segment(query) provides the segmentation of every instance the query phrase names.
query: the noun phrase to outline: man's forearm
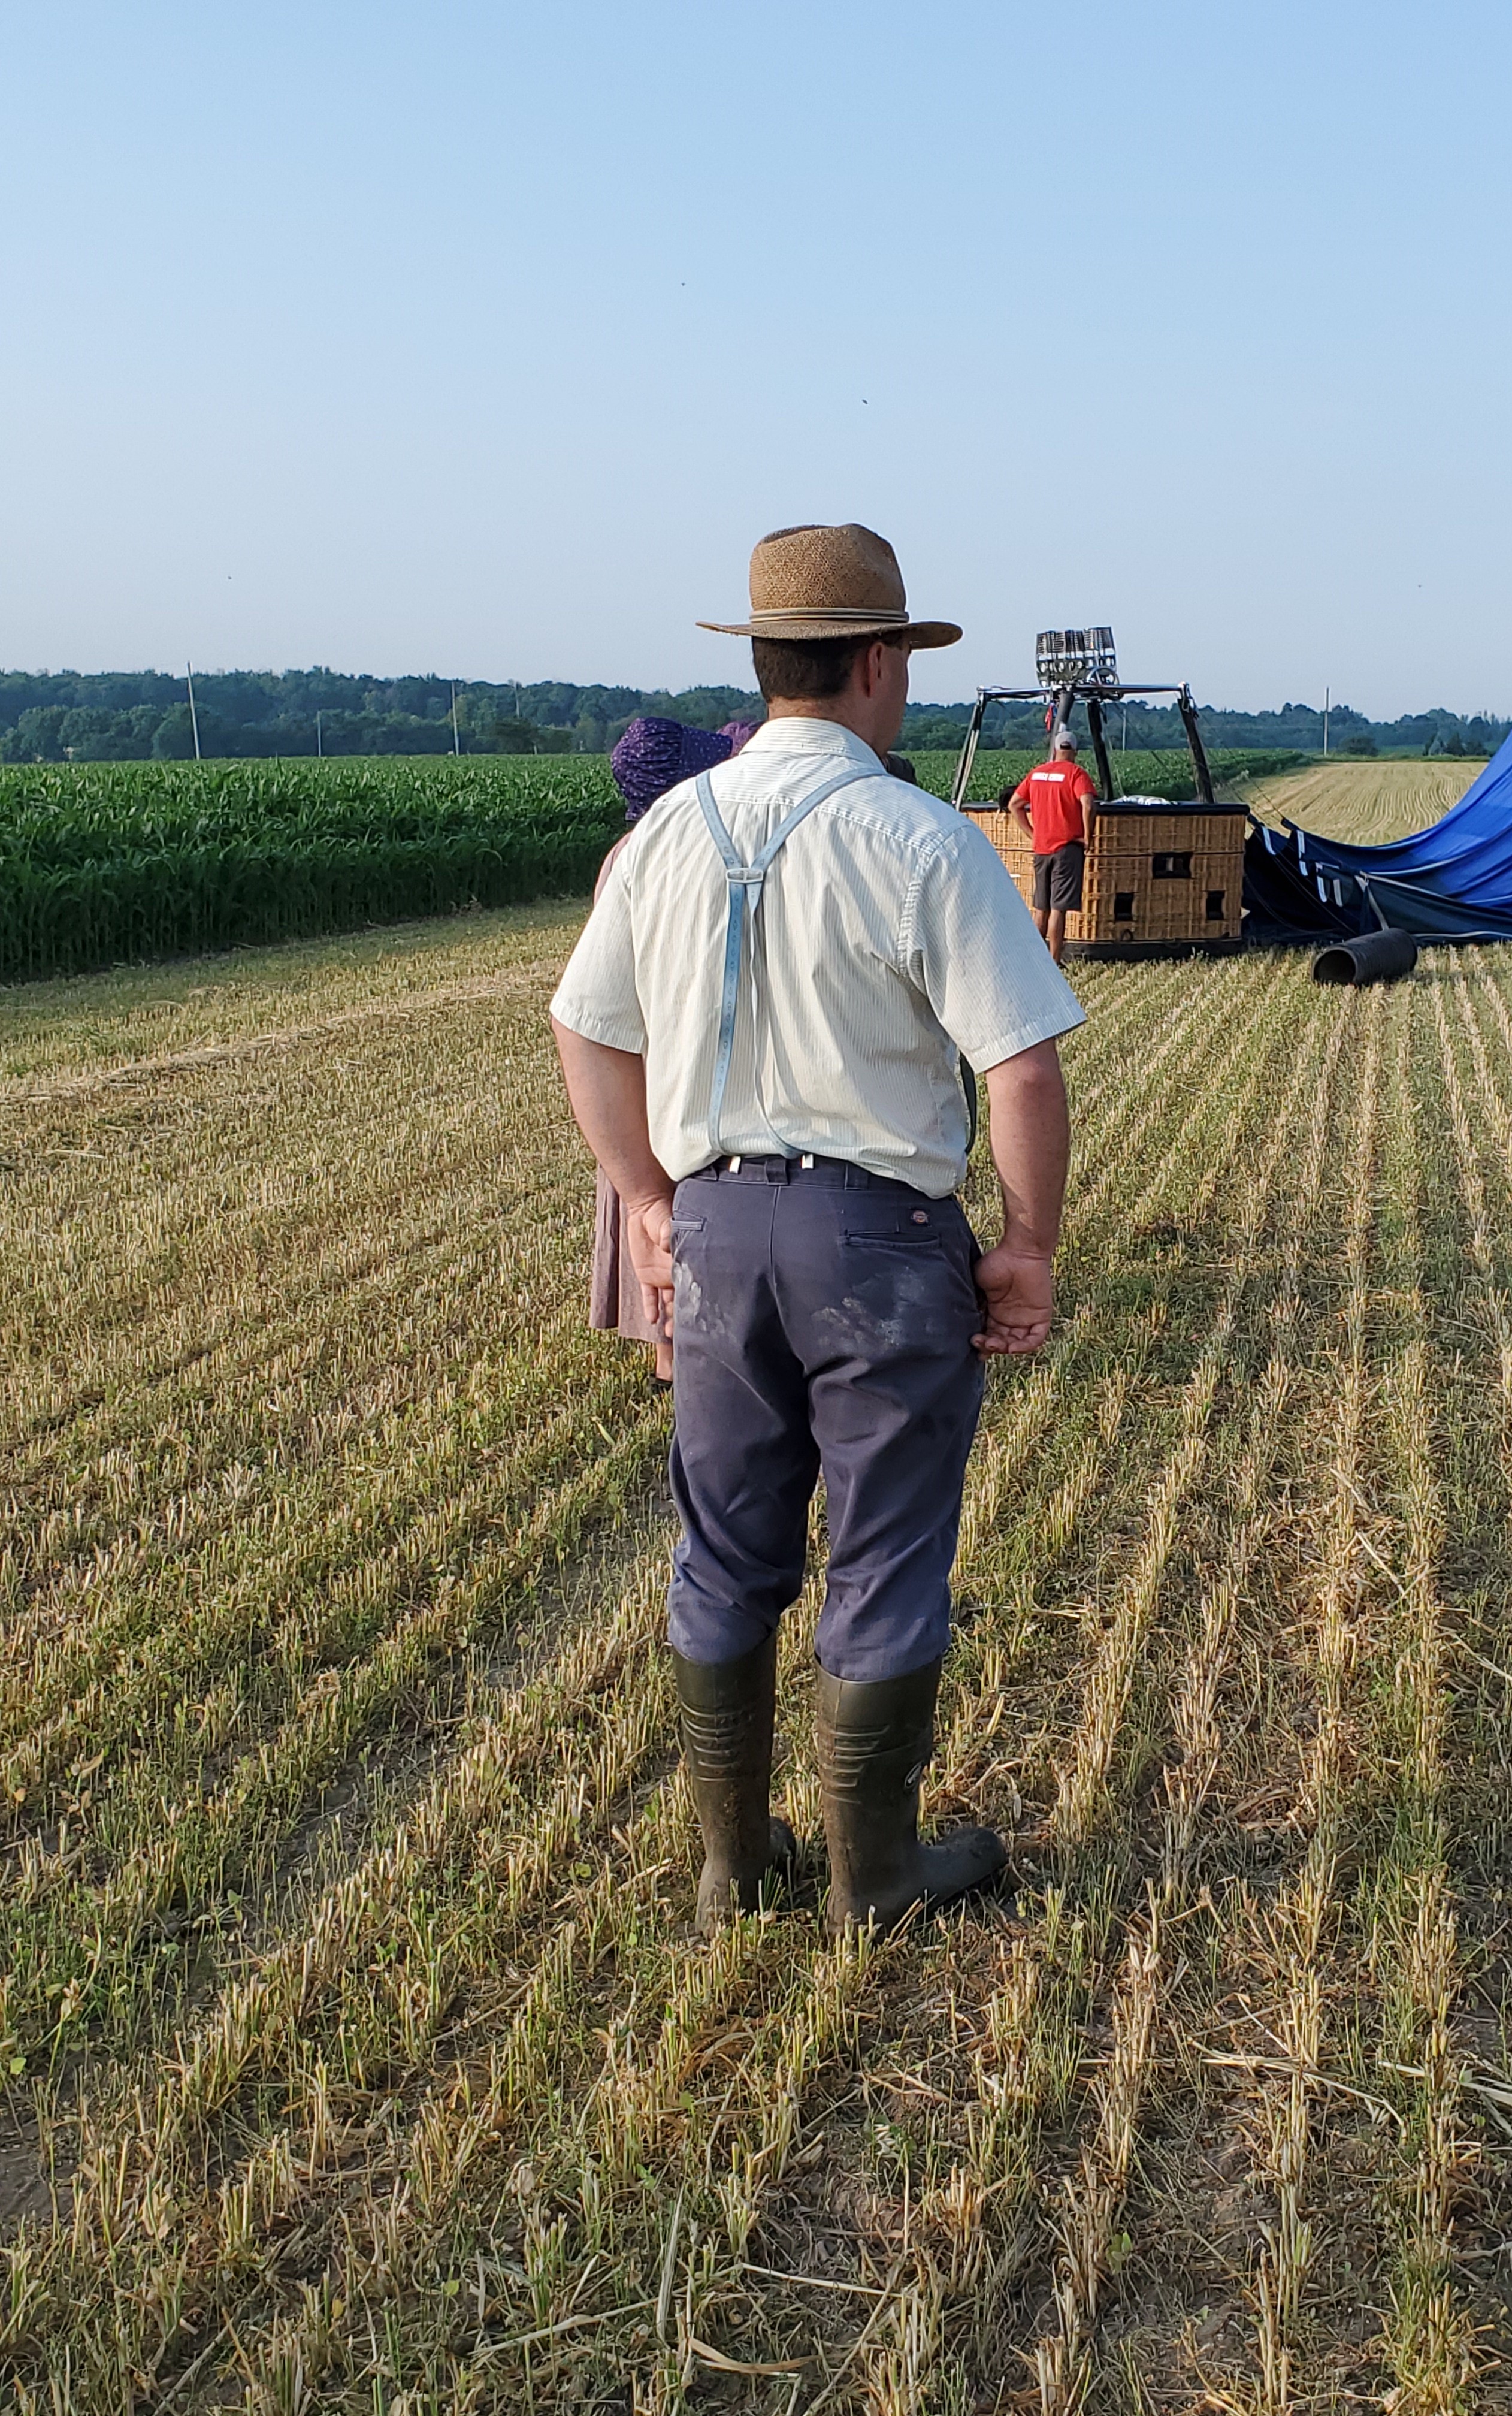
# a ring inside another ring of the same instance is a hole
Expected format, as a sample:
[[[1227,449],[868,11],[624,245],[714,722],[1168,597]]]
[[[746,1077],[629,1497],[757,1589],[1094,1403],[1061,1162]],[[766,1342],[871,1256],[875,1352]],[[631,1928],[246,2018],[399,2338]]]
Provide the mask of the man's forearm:
[[[1029,1354],[1042,1347],[1051,1330],[1054,1304],[1051,1262],[1058,1235],[1069,1154],[1069,1129],[1065,1095],[1055,1044],[1052,1040],[991,1067],[982,1075],[989,1104],[990,1142],[1004,1203],[1003,1239],[977,1261],[975,1275],[983,1307],[982,1325],[972,1343],[982,1357]]]
[[[623,1213],[622,1237],[639,1283],[645,1314],[661,1338],[672,1338],[673,1275],[670,1254],[670,1212],[674,1185],[656,1158],[649,1137],[644,1061],[639,1055],[590,1041],[552,1019],[570,1103],[585,1140],[619,1196]]]
[[[652,1151],[648,1126],[644,1061],[638,1054],[602,1046],[552,1020],[570,1103],[585,1140],[621,1199],[633,1202],[670,1198],[673,1185]]]
[[[1055,1043],[1051,1040],[988,1069],[983,1077],[989,1102],[990,1146],[1004,1202],[1004,1248],[1048,1257],[1055,1251],[1060,1227],[1070,1147],[1068,1109]]]

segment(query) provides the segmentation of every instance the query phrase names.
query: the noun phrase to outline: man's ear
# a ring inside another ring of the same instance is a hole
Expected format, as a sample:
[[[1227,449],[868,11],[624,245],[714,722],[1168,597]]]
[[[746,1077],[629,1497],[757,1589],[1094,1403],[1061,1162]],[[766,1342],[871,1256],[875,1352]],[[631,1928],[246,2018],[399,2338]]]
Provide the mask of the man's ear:
[[[865,694],[869,697],[876,692],[882,682],[885,672],[888,649],[882,640],[873,641],[863,658],[863,685]]]

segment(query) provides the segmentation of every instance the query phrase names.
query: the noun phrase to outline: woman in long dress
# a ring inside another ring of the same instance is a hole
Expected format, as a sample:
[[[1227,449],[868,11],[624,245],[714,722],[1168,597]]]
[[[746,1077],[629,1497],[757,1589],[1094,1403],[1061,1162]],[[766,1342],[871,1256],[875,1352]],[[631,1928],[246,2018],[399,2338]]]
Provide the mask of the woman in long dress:
[[[666,791],[736,753],[758,724],[732,723],[716,732],[690,727],[661,717],[642,717],[631,722],[611,754],[611,770],[626,804],[626,821],[633,826]],[[618,1333],[621,1338],[650,1346],[653,1354],[652,1383],[661,1389],[671,1386],[672,1345],[647,1319],[637,1278],[623,1241],[620,1199],[601,1167],[597,1172],[595,1223],[589,1314],[590,1328]],[[607,853],[595,886],[595,901],[617,857],[631,834],[627,830]]]

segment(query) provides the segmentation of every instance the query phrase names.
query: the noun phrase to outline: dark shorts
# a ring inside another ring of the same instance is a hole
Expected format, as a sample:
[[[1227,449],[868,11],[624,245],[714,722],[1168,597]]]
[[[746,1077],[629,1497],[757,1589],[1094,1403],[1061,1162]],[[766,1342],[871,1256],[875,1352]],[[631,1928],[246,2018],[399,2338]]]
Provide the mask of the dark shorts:
[[[1052,853],[1034,855],[1034,904],[1039,910],[1078,911],[1082,904],[1085,849],[1083,841],[1072,840]]]
[[[828,1574],[816,1641],[820,1664],[834,1676],[866,1682],[902,1675],[943,1654],[950,1638],[950,1572],[955,1552],[965,1472],[981,1399],[983,1370],[970,1342],[981,1321],[973,1271],[978,1247],[960,1205],[831,1161],[804,1170],[780,1160],[744,1159],[738,1172],[710,1170],[677,1185],[673,1220],[675,1435],[670,1479],[682,1527],[668,1599],[671,1643],[685,1658],[708,1664],[743,1656],[769,1636],[803,1584],[811,1497],[822,1470],[827,1493]]]

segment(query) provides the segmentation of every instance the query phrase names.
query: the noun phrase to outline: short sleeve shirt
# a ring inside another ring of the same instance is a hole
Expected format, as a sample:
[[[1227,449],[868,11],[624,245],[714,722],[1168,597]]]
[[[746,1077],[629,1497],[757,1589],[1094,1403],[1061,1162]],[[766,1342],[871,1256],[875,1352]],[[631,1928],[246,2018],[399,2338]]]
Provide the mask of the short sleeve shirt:
[[[1026,806],[1037,855],[1055,853],[1070,842],[1085,839],[1085,802],[1096,794],[1095,784],[1083,767],[1073,762],[1058,759],[1036,765],[1014,792],[1014,801]]]
[[[804,794],[849,765],[859,774],[800,823],[772,864],[743,954],[730,1069],[718,1132],[710,1125],[727,922],[726,879],[691,781],[658,801],[621,847],[551,1003],[556,1020],[588,1039],[645,1057],[650,1139],[661,1165],[677,1180],[726,1155],[825,1155],[947,1197],[964,1178],[967,1129],[958,1058],[983,1070],[1080,1024],[1084,1014],[1039,936],[1000,858],[974,822],[926,793],[891,778],[864,742],[837,724],[785,716],[764,725],[741,753],[709,776],[716,803],[739,856],[749,864]]]

